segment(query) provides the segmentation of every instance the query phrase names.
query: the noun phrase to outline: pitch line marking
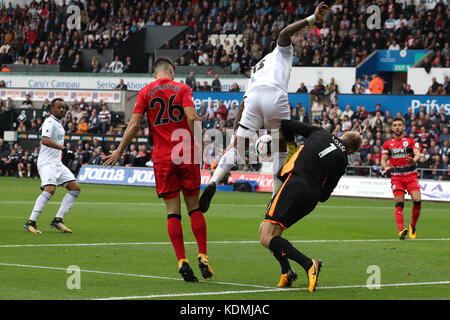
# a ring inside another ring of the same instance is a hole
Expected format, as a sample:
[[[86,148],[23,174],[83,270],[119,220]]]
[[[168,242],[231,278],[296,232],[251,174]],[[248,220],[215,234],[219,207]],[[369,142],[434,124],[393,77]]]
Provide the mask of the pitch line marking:
[[[125,243],[74,243],[46,244],[28,244],[6,245],[0,245],[0,248],[10,248],[33,247],[72,247],[95,246],[116,246],[139,245],[171,245],[171,242],[127,242]],[[346,240],[333,239],[329,240],[290,240],[290,242],[297,243],[339,243],[362,242],[399,242],[399,239],[348,239]],[[242,241],[236,240],[238,241],[208,241],[208,244],[259,244],[261,241],[256,241],[248,240],[250,241],[240,240]],[[405,239],[404,242],[412,241],[416,242],[421,241],[450,241],[450,238],[427,238],[423,239],[414,239],[416,240]],[[185,244],[192,245],[198,244],[195,242],[185,242]]]
[[[160,298],[183,297],[194,296],[217,295],[233,294],[254,293],[279,292],[294,291],[305,291],[309,288],[271,288],[269,289],[247,290],[231,291],[209,292],[182,293],[178,294],[167,294],[155,295],[137,296],[119,297],[97,298],[91,300],[126,300],[145,299]],[[450,281],[437,281],[435,282],[402,283],[386,284],[380,284],[379,287],[393,287],[408,286],[431,285],[435,285],[450,284]],[[350,285],[346,286],[333,286],[317,287],[317,290],[339,289],[360,288],[368,288],[367,285]]]
[[[110,297],[106,298],[95,298],[91,300],[121,300],[140,299],[163,298],[176,297],[193,296],[216,295],[248,293],[282,292],[289,291],[306,291],[308,288],[277,288],[265,286],[246,284],[222,282],[208,281],[199,280],[203,283],[205,283],[228,285],[236,286],[253,287],[259,289],[253,290],[237,290],[227,291],[205,292],[170,294],[151,295],[141,296]],[[82,272],[100,274],[148,278],[164,280],[171,280],[184,281],[184,279],[158,276],[133,274],[114,272],[87,270],[79,270]],[[433,282],[404,283],[384,284],[380,284],[379,287],[419,286],[417,285],[435,285],[450,284],[450,281],[437,281]],[[49,270],[66,271],[66,268],[17,264],[4,263],[0,262],[0,266],[22,267],[26,268],[45,269]],[[367,285],[349,285],[345,286],[333,286],[317,287],[321,290],[334,289],[363,288],[367,288]]]
[[[124,276],[144,278],[149,278],[163,280],[168,280],[185,281],[181,278],[174,278],[162,276],[146,275],[133,274],[116,272],[111,272],[91,270],[87,270],[81,269],[80,271],[82,272],[98,274],[111,275]],[[41,269],[63,271],[67,271],[67,268],[55,267],[30,265],[18,264],[4,263],[0,262],[0,266],[18,267],[27,268]],[[273,287],[258,285],[246,284],[225,282],[215,281],[211,281],[199,280],[199,282],[206,283],[226,285],[235,286],[252,287],[257,288],[263,288],[267,289]]]
[[[121,205],[130,206],[165,206],[165,203],[135,202],[84,202],[78,201],[73,204],[76,205],[110,205],[117,206]],[[348,209],[392,209],[392,206],[352,206],[322,205],[318,205],[318,209],[322,208],[331,209],[341,208]],[[212,206],[223,207],[257,207],[266,208],[268,204],[234,204],[236,203],[225,204],[215,204]],[[33,201],[0,201],[0,204],[12,204],[33,205],[36,203]],[[54,201],[50,201],[46,204],[55,205],[60,205],[60,202]],[[433,208],[432,211],[447,211],[446,209],[440,208]]]

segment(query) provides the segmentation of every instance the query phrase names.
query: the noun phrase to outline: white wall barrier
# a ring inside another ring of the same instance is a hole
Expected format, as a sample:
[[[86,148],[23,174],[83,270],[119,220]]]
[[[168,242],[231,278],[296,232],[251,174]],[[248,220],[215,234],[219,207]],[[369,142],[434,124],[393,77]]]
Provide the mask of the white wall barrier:
[[[428,89],[432,83],[432,78],[435,77],[437,82],[443,84],[444,76],[450,76],[450,68],[431,68],[430,73],[427,73],[424,68],[409,68],[407,75],[407,81],[410,85],[415,94],[427,94]]]
[[[331,78],[334,77],[340,93],[352,93],[351,89],[356,79],[356,68],[348,67],[337,68],[333,67],[292,67],[291,75],[288,87],[288,92],[296,92],[302,81],[308,89],[308,93],[312,90],[314,85],[317,84],[319,79],[323,79],[323,85],[325,86],[329,83]]]
[[[382,178],[370,178],[360,177],[344,176],[339,182],[332,195],[335,196],[361,197],[366,198],[376,198],[393,199],[390,179]],[[450,202],[450,181],[427,180],[423,179],[419,181],[421,192],[421,196],[422,200]],[[406,195],[405,199],[410,199],[410,195]]]

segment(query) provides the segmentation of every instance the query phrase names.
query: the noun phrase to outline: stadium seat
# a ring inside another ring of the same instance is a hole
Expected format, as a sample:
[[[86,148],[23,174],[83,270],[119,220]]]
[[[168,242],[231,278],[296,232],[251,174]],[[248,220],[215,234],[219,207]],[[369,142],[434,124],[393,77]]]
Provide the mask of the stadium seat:
[[[232,41],[238,36],[235,34],[229,34],[227,38],[228,38],[228,39],[232,44]]]
[[[215,43],[215,41],[219,36],[216,34],[212,34],[209,36],[209,40],[210,39],[212,43]]]

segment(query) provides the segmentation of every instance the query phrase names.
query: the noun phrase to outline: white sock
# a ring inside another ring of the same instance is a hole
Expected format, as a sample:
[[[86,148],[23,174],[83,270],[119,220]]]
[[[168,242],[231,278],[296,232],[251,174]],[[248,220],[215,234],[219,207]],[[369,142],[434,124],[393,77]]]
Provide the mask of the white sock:
[[[55,218],[59,218],[63,219],[64,217],[71,208],[73,204],[79,195],[81,191],[69,191],[65,196],[62,201],[61,205]]]
[[[31,215],[29,219],[29,220],[36,221],[38,219],[45,207],[47,202],[49,201],[52,196],[53,195],[45,191],[43,191],[39,197],[37,199]]]
[[[238,150],[234,148],[231,148],[224,154],[220,160],[217,168],[214,173],[212,179],[211,177],[211,182],[215,182],[217,184],[220,182],[236,163],[238,156]]]
[[[287,154],[286,152],[278,152],[274,154],[274,156],[272,165],[273,181],[273,190],[272,197],[274,197],[282,185],[282,182],[277,178],[277,174],[278,172],[284,164]]]

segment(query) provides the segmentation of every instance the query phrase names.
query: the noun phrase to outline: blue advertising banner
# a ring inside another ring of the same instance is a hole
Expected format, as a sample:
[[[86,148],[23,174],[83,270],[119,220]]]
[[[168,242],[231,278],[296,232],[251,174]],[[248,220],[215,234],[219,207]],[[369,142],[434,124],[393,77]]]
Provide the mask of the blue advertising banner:
[[[411,107],[414,113],[418,113],[423,105],[427,114],[433,109],[438,112],[441,107],[443,107],[445,114],[450,115],[450,97],[448,96],[409,95],[360,95],[340,94],[338,97],[338,103],[341,110],[345,110],[345,105],[350,104],[354,111],[357,105],[365,106],[369,112],[374,111],[376,103],[380,103],[382,111],[390,110],[393,117],[398,111],[403,114],[407,113],[409,107]]]
[[[412,66],[416,63],[424,56],[425,56],[428,50],[377,50],[377,71],[400,71],[407,72],[408,68]]]
[[[113,168],[90,165],[83,165],[77,177],[77,181],[81,183],[100,184],[126,185],[143,186],[155,186],[155,178],[153,168],[133,167],[111,167]]]
[[[244,92],[195,92],[194,90],[193,94],[194,102],[197,109],[201,107],[202,102],[206,102],[207,106],[212,101],[216,106],[220,99],[224,105],[229,109],[234,102],[238,108],[240,104],[244,95]],[[293,107],[296,107],[297,102],[300,102],[301,104],[306,110],[308,113],[309,107],[309,94],[288,94],[289,100]]]

